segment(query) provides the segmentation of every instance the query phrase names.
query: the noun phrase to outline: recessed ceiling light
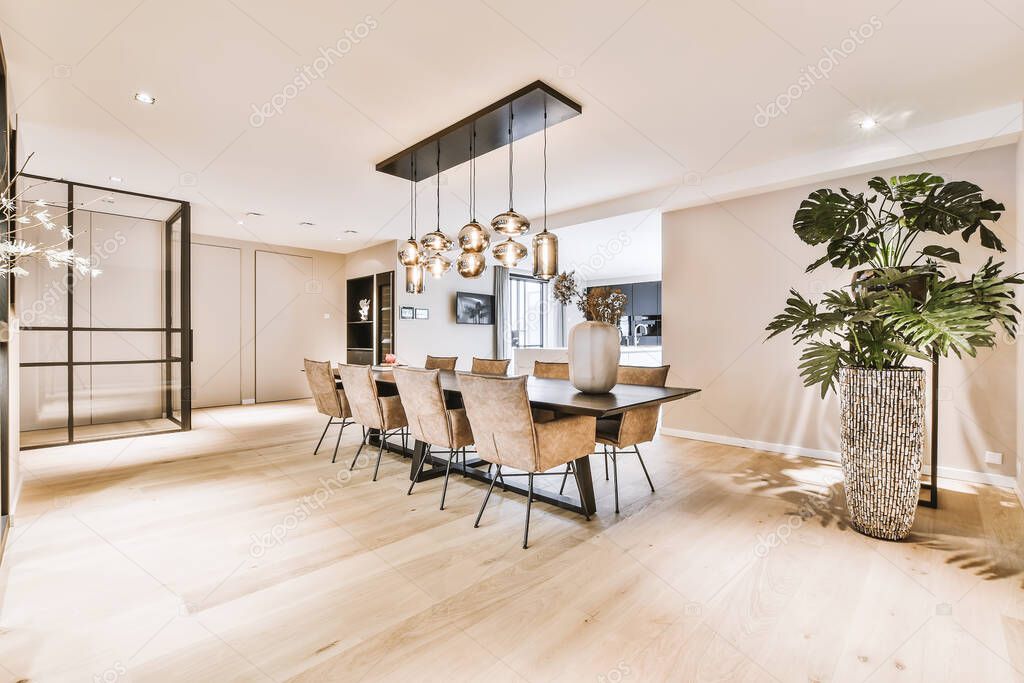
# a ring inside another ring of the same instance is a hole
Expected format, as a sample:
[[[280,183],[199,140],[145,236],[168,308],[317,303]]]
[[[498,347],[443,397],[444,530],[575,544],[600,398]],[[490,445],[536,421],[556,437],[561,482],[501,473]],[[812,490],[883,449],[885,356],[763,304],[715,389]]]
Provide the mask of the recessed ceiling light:
[[[235,222],[239,225],[245,225],[244,220],[243,220],[240,219]]]
[[[116,184],[119,184],[123,182],[123,178],[119,176],[109,176],[109,181]]]
[[[299,223],[299,226],[304,227],[315,227],[315,224],[311,222],[307,221],[303,221]]]
[[[260,217],[264,216],[264,214],[259,212],[251,211],[250,211],[246,213],[246,216],[253,217]]]
[[[873,129],[877,126],[877,122],[874,118],[866,117],[859,124],[860,128],[867,130]]]
[[[344,234],[358,234],[358,231],[353,229],[346,229],[345,231],[344,229]]]
[[[115,200],[111,197],[104,197],[102,200],[104,203],[111,204],[115,203]]]
[[[156,98],[150,94],[142,91],[134,93],[134,99],[139,102],[144,104],[151,105],[156,102]]]

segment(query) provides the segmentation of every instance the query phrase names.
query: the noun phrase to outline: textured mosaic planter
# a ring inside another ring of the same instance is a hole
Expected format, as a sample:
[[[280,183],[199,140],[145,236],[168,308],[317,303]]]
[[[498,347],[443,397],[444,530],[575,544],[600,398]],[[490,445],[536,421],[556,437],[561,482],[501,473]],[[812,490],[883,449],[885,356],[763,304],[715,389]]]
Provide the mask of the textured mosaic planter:
[[[901,540],[909,534],[918,504],[925,429],[925,378],[923,368],[907,368],[880,370],[860,368],[843,369],[840,384],[841,432],[841,453],[848,510],[852,527],[869,536],[889,540]]]

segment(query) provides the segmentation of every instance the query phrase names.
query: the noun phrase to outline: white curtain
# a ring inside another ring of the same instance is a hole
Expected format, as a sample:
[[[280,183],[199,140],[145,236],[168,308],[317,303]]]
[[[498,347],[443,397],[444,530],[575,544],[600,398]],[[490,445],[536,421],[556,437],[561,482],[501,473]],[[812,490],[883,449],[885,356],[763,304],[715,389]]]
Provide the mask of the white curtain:
[[[503,266],[493,265],[494,275],[495,321],[494,358],[499,359],[510,359],[509,310],[510,288],[509,283],[509,269]]]

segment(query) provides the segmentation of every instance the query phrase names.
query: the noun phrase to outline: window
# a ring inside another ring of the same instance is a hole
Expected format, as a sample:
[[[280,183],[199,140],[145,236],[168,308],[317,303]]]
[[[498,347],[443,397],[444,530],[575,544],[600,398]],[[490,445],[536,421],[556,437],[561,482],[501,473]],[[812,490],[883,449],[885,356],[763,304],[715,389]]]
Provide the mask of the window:
[[[548,295],[548,286],[546,282],[526,276],[510,274],[510,321],[511,343],[514,348],[544,347]]]

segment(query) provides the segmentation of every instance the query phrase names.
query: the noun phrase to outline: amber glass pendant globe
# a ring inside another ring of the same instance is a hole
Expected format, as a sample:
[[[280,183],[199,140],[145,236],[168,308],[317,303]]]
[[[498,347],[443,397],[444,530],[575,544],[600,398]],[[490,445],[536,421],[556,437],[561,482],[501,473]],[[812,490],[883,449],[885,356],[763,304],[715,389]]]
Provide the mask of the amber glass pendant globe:
[[[557,238],[553,233],[544,231],[535,235],[533,239],[533,274],[536,278],[548,280],[556,276],[558,271],[558,253]]]
[[[398,253],[398,257],[401,264],[407,267],[419,264],[422,256],[420,245],[416,240],[410,238],[402,244],[402,246]]]
[[[428,254],[444,253],[450,251],[453,246],[452,240],[439,230],[435,230],[425,235],[421,238],[420,243],[424,251]]]
[[[477,252],[463,251],[457,259],[455,264],[456,270],[462,278],[473,279],[480,277],[484,272],[486,268],[486,258],[483,253]]]
[[[427,258],[423,266],[430,275],[435,278],[440,278],[448,272],[452,265],[451,261],[443,255],[439,253],[435,253]]]
[[[527,254],[527,248],[523,245],[515,241],[511,238],[496,245],[492,251],[493,256],[503,265],[507,267],[515,267]]]
[[[511,209],[509,211],[499,214],[492,219],[491,224],[492,229],[501,234],[510,237],[520,236],[526,234],[530,228],[530,221],[524,216]]]
[[[488,232],[484,227],[474,220],[464,226],[460,231],[458,235],[459,246],[464,252],[479,253],[486,251],[490,244],[490,236]]]
[[[424,280],[424,269],[422,265],[413,265],[411,266],[406,266],[406,292],[410,294],[419,294],[423,292]]]

